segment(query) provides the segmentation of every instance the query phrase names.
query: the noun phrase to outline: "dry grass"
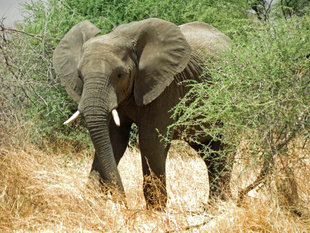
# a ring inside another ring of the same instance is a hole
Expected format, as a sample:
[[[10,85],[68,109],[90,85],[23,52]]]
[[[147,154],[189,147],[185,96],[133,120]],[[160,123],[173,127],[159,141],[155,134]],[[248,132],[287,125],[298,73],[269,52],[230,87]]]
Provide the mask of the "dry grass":
[[[271,189],[256,190],[251,197],[246,198],[242,206],[237,206],[235,201],[218,202],[211,207],[207,205],[208,192],[207,173],[204,163],[195,153],[182,143],[176,141],[170,151],[167,166],[167,187],[169,196],[167,207],[163,212],[154,211],[145,209],[145,203],[142,191],[142,176],[139,153],[135,151],[127,151],[119,166],[127,197],[128,208],[123,202],[121,196],[114,191],[114,195],[106,194],[95,179],[88,176],[90,168],[92,153],[86,148],[81,151],[72,153],[72,148],[64,145],[53,151],[46,152],[29,145],[18,148],[3,145],[0,151],[0,232],[148,232],[310,232],[309,204],[310,200],[310,169],[309,148],[301,149],[298,143],[290,150],[299,157],[308,156],[303,163],[295,173],[296,182],[298,186],[299,196],[303,214],[300,218],[287,208],[281,206],[279,190]],[[245,186],[255,178],[255,173],[252,169],[243,170],[242,159],[234,167],[231,185],[234,196],[240,188]]]

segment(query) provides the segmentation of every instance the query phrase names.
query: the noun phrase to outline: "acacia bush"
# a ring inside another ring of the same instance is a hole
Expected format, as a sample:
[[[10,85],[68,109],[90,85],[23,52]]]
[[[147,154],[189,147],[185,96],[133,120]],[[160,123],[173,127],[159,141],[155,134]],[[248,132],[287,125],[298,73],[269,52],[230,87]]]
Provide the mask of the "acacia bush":
[[[276,160],[284,161],[291,158],[287,152],[289,144],[297,138],[301,138],[306,143],[310,135],[310,61],[309,57],[310,45],[310,17],[306,16],[302,18],[293,17],[290,21],[280,20],[270,23],[258,24],[245,28],[246,34],[235,35],[235,42],[230,50],[215,59],[206,61],[207,71],[213,79],[204,82],[190,84],[193,88],[174,110],[174,115],[178,120],[172,127],[189,128],[195,126],[201,129],[196,133],[209,134],[216,140],[221,139],[226,145],[225,155],[236,153],[235,148],[239,146],[241,142],[248,144],[248,152],[246,156],[258,161],[264,160],[264,166],[256,182],[244,190],[241,194],[254,188],[265,178],[272,168]],[[296,162],[282,166],[288,173],[292,173],[292,168],[296,167]],[[195,99],[192,103],[188,104],[188,99]],[[211,127],[202,128],[203,123]]]

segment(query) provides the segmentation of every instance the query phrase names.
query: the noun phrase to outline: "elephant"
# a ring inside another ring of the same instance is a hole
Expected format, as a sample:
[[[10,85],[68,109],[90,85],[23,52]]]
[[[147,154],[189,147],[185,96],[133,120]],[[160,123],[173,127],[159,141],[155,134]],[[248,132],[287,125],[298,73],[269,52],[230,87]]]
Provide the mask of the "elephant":
[[[68,94],[78,105],[78,110],[65,124],[74,120],[78,115],[82,114],[95,149],[95,154],[91,170],[99,173],[101,181],[116,185],[120,191],[124,190],[117,166],[127,147],[129,139],[131,125],[135,122],[139,131],[139,143],[142,160],[142,167],[144,176],[153,174],[160,178],[164,185],[161,190],[165,200],[167,194],[165,187],[165,164],[170,144],[162,141],[159,136],[159,132],[165,136],[170,125],[177,120],[172,118],[171,109],[178,104],[190,88],[184,81],[193,80],[200,82],[209,76],[204,72],[204,62],[206,57],[212,57],[227,49],[231,43],[231,39],[212,26],[205,23],[196,21],[178,26],[170,22],[157,18],[151,18],[120,25],[106,35],[97,35],[101,31],[89,21],[80,22],[67,32],[54,51],[53,56],[53,63],[55,70]],[[210,182],[213,186],[210,190],[211,196],[219,196],[223,191],[220,184],[228,184],[230,175],[224,157],[217,166],[212,160],[206,161]],[[206,134],[198,139],[200,143],[195,143],[191,140],[185,140],[203,156],[200,145],[207,145],[216,152],[224,147],[220,141],[214,141]],[[148,207],[157,204],[163,205],[162,201],[152,198],[148,192],[150,184],[144,178],[144,193]],[[170,140],[178,138],[177,130],[168,133]],[[221,175],[216,172],[221,167],[227,170],[226,175]],[[217,157],[217,152],[211,155]]]

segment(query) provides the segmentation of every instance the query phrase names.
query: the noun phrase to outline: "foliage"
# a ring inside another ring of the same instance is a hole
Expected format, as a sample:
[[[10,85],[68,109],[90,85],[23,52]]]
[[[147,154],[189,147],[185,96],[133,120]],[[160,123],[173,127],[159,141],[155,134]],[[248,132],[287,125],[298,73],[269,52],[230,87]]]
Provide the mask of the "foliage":
[[[150,0],[133,0],[129,1],[123,0],[94,0],[90,1],[84,0],[80,1],[68,0],[64,0],[65,4],[71,13],[89,19],[102,29],[103,33],[106,33],[110,31],[118,25],[151,17],[157,17],[174,23],[178,25],[197,20],[211,24],[226,32],[232,29],[240,19],[246,19],[246,11],[247,5],[246,1],[230,0],[232,1],[218,0],[207,0],[203,1],[197,0],[183,0],[179,1],[173,0],[160,0],[156,1]]]
[[[273,1],[261,0],[248,0],[249,6],[256,12],[258,19],[266,21],[270,20],[269,19],[272,8],[272,5]]]
[[[174,116],[180,118],[172,127],[190,128],[194,126],[201,128],[197,133],[210,135],[216,140],[220,135],[227,146],[227,150],[235,152],[234,148],[242,142],[250,145],[251,154],[256,161],[264,157],[265,163],[262,176],[269,172],[269,163],[274,163],[275,157],[289,156],[287,152],[288,144],[294,139],[301,136],[307,140],[310,135],[310,87],[309,83],[310,69],[309,53],[310,49],[310,17],[297,18],[293,16],[290,21],[281,20],[271,23],[255,25],[255,28],[246,28],[246,34],[240,35],[237,41],[225,55],[213,60],[207,60],[207,72],[212,76],[212,81],[191,84],[193,88],[175,109]],[[195,99],[192,103],[188,104],[188,99]],[[210,126],[204,128],[204,124]]]
[[[266,21],[272,20],[280,18],[284,18],[287,20],[293,16],[301,16],[305,15],[310,12],[310,2],[307,0],[247,0],[249,7],[253,10],[254,10],[258,18],[258,19]]]
[[[278,17],[282,16],[286,19],[287,19],[295,15],[300,16],[302,16],[308,13],[310,13],[310,2],[307,0],[297,0],[299,1],[291,0],[279,0],[275,5],[278,10],[279,11],[275,14],[279,16]]]
[[[48,136],[52,139],[57,138],[68,137],[75,140],[88,141],[85,130],[77,125],[67,127],[63,127],[62,123],[76,108],[75,104],[70,100],[53,71],[52,62],[52,53],[59,40],[63,35],[63,30],[69,30],[71,26],[67,24],[63,24],[63,19],[71,19],[56,5],[57,1],[50,1],[49,5],[43,1],[39,1],[35,4],[31,3],[25,5],[26,12],[30,13],[25,19],[25,24],[21,25],[17,25],[17,29],[6,29],[2,24],[1,29],[0,43],[2,55],[0,72],[1,80],[1,89],[3,89],[0,100],[3,104],[0,109],[0,119],[8,131],[13,127],[9,124],[11,120],[17,121],[19,125],[23,125],[27,122],[31,122],[31,136],[29,139],[38,143],[42,143],[42,137]]]
[[[62,1],[52,0],[45,1],[39,0],[24,4],[24,23],[16,26],[18,30],[6,30],[2,27],[1,47],[4,56],[1,62],[4,68],[0,72],[2,79],[0,86],[4,89],[1,100],[6,106],[1,107],[1,121],[7,123],[12,118],[17,118],[19,123],[30,121],[35,122],[32,132],[33,138],[39,143],[42,137],[48,136],[52,138],[68,137],[74,140],[81,140],[88,143],[85,131],[79,123],[64,127],[61,123],[76,110],[77,106],[67,95],[53,71],[52,64],[52,53],[59,41],[72,26],[81,21],[87,19],[93,22],[98,28],[102,28],[102,33],[107,33],[120,24],[151,17],[160,17],[178,24],[184,23],[195,20],[202,20],[223,28],[232,29],[226,26],[245,16],[242,12],[244,5],[235,0],[228,3],[224,1],[204,1],[192,0],[176,1],[172,0],[164,1],[137,0],[133,1],[116,0],[112,1],[104,0],[80,1],[66,0]],[[131,144],[134,144],[137,140],[134,132],[131,138]],[[133,131],[138,132],[134,125]]]

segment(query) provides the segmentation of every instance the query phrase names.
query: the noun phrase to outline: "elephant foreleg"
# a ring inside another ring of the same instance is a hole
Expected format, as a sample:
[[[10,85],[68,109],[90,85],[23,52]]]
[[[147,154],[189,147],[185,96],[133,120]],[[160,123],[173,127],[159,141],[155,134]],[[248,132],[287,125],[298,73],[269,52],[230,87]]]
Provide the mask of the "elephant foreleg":
[[[169,151],[169,146],[162,142],[160,140],[158,132],[154,129],[140,128],[139,133],[140,147],[142,159],[142,165],[144,178],[143,185],[144,195],[146,200],[147,208],[154,208],[161,209],[166,206],[167,196],[166,186],[165,167],[167,155],[168,149]]]

